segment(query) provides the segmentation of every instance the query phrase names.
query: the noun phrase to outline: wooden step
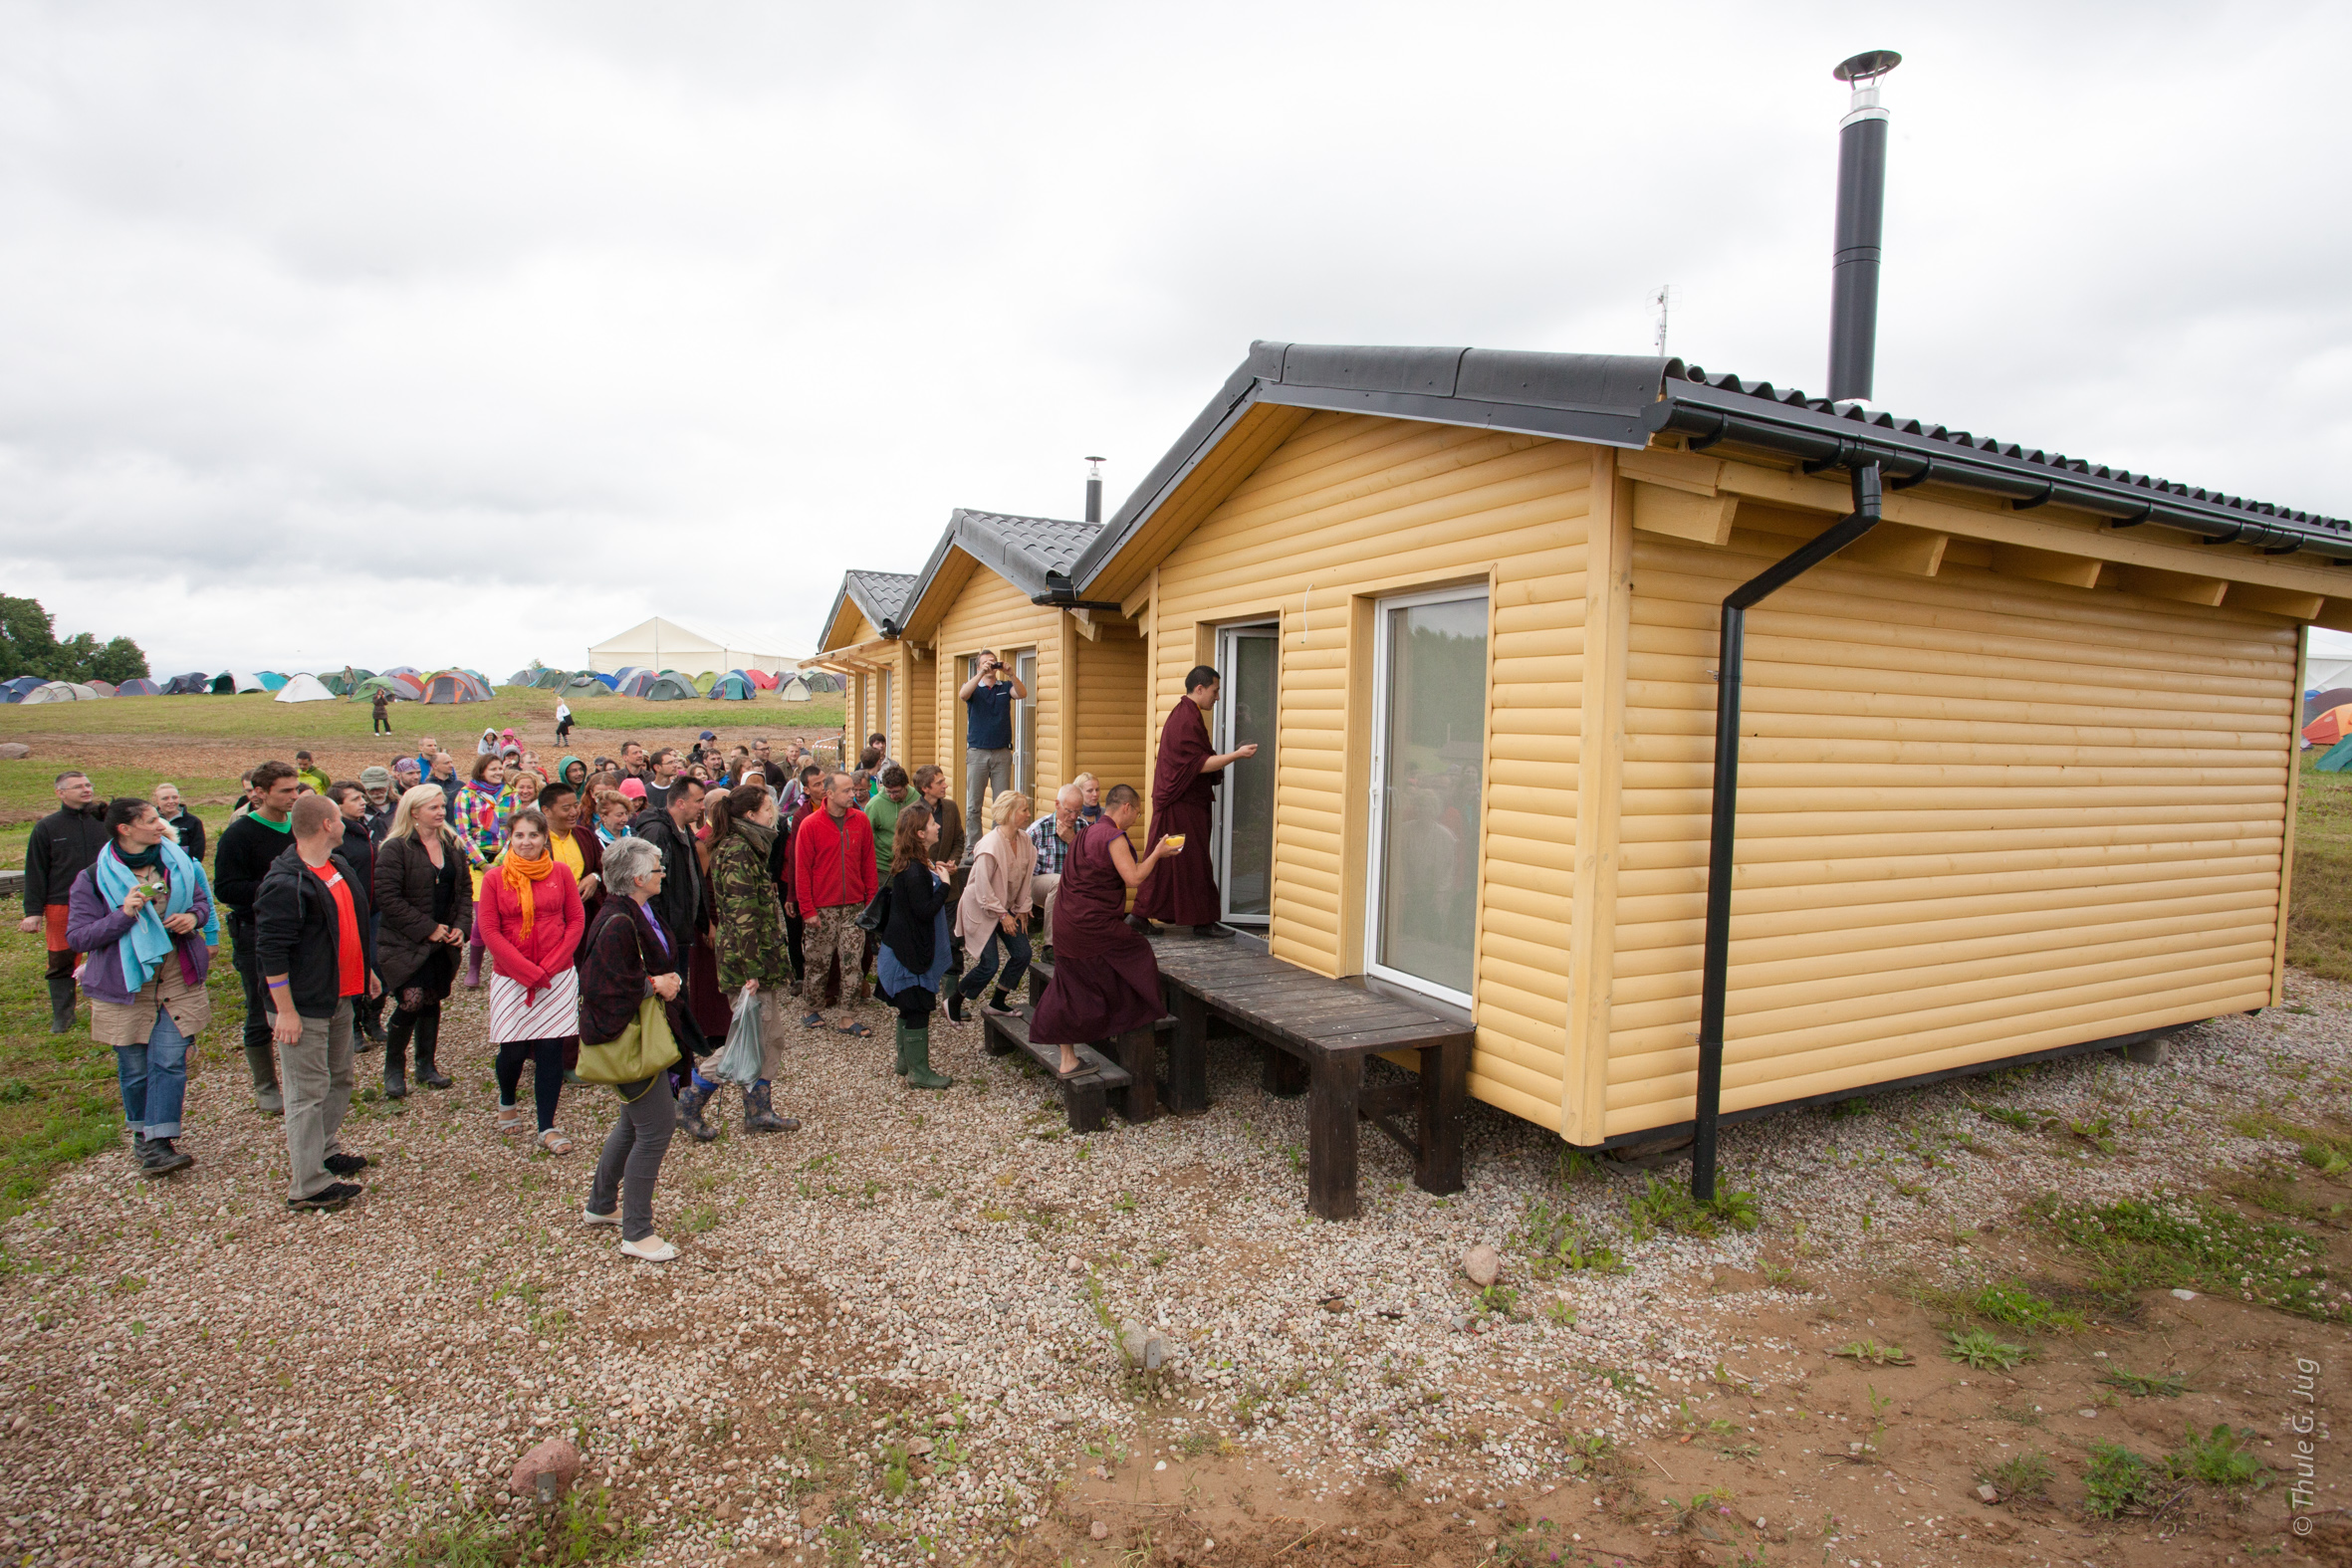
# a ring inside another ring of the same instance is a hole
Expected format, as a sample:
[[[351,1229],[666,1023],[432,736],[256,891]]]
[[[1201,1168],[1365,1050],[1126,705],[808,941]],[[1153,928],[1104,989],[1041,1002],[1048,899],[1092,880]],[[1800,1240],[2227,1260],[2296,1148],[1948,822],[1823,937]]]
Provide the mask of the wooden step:
[[[1041,1002],[1054,974],[1054,964],[1044,959],[1033,957],[1025,980],[1032,1008]],[[1163,1013],[1152,1025],[1155,1030],[1166,1031],[1175,1028],[1178,1020],[1173,1013]]]
[[[1024,1016],[1004,1017],[985,1014],[986,1031],[995,1038],[990,1042],[993,1053],[1007,1053],[994,1047],[999,1039],[1025,1051],[1051,1075],[1059,1065],[1059,1046],[1035,1044],[1029,1037],[1029,1019]],[[1096,1078],[1105,1088],[1124,1088],[1133,1082],[1132,1076],[1126,1069],[1104,1056],[1091,1045],[1080,1044],[1074,1047],[1076,1055],[1089,1070],[1068,1081],[1077,1081],[1090,1077]]]

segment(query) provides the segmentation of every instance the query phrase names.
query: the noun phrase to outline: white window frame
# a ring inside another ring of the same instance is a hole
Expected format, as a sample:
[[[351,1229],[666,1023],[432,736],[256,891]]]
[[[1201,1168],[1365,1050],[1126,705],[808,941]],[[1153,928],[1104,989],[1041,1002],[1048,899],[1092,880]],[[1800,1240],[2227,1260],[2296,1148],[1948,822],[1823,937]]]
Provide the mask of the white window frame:
[[[1470,1010],[1474,1006],[1473,996],[1379,963],[1385,846],[1385,784],[1389,725],[1390,666],[1388,612],[1425,605],[1476,600],[1487,604],[1490,650],[1493,634],[1493,589],[1489,583],[1477,583],[1381,597],[1374,602],[1372,621],[1374,652],[1370,726],[1370,750],[1363,961],[1365,974]],[[1483,916],[1483,863],[1480,870],[1481,886],[1472,903],[1474,923]],[[1482,716],[1482,728],[1491,718],[1491,713]],[[1492,690],[1485,694],[1491,710]]]
[[[1244,635],[1272,642],[1277,659],[1278,711],[1280,702],[1281,621],[1271,618],[1216,627],[1216,666],[1221,674],[1220,696],[1216,708],[1212,751],[1223,755],[1235,749],[1230,695],[1222,678],[1235,670],[1234,646]],[[1269,869],[1269,913],[1236,915],[1231,908],[1231,799],[1234,793],[1230,778],[1215,797],[1213,829],[1221,921],[1230,925],[1264,928],[1271,927],[1272,865]]]

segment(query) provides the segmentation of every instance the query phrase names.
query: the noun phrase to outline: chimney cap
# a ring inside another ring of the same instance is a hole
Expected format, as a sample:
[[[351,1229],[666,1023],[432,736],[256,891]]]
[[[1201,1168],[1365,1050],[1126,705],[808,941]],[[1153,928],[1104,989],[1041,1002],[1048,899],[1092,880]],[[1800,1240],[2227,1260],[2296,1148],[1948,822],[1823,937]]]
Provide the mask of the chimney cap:
[[[1866,83],[1888,74],[1901,63],[1901,54],[1890,50],[1871,50],[1856,55],[1840,63],[1832,72],[1836,80],[1851,83]]]

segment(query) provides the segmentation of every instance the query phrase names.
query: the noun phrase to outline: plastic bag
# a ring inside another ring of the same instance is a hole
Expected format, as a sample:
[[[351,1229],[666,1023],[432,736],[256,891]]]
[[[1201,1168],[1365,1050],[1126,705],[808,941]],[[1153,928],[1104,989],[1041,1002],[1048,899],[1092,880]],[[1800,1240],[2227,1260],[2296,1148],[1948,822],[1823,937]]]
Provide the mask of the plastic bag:
[[[747,1085],[756,1083],[762,1075],[761,1011],[763,996],[747,986],[737,997],[723,1049],[713,1070],[716,1079]]]

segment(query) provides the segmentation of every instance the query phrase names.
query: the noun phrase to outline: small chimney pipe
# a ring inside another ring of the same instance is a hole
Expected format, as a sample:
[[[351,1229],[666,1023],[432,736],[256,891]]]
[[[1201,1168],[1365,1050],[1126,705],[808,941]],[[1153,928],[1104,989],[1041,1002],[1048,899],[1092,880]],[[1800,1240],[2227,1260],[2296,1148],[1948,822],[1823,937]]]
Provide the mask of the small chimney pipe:
[[[1841,123],[1834,247],[1827,397],[1832,401],[1869,400],[1872,395],[1889,116],[1879,101],[1878,81],[1901,62],[1895,51],[1874,50],[1850,58],[1835,68],[1835,78],[1852,84],[1852,102]]]
[[[1099,466],[1104,459],[1098,456],[1085,459],[1090,466],[1085,489],[1084,521],[1098,526],[1102,520],[1102,482]]]

